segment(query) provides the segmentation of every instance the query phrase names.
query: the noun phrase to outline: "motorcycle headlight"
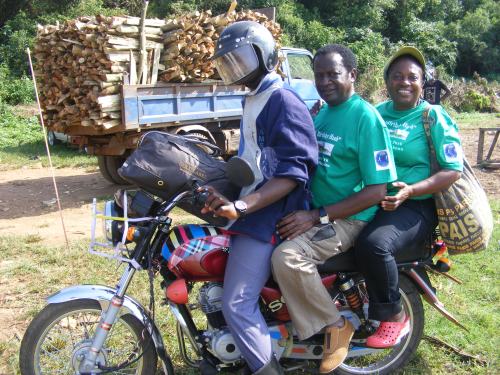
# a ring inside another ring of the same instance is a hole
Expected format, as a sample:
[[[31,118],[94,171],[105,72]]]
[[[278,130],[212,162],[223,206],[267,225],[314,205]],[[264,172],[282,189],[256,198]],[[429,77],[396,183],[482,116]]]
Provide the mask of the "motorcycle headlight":
[[[123,232],[124,225],[122,221],[112,219],[112,217],[122,217],[123,215],[122,209],[112,200],[105,203],[104,211],[104,215],[106,218],[103,222],[103,231],[106,239],[114,244],[118,243],[122,240]]]

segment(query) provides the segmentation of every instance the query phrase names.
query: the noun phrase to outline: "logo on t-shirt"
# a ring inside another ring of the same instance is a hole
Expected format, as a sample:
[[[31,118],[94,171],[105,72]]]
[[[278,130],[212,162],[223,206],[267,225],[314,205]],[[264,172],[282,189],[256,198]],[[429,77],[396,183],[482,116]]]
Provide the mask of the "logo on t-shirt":
[[[453,143],[444,144],[443,147],[446,162],[450,163],[455,162],[460,160],[462,156],[462,151],[460,145],[457,143],[453,142]]]
[[[320,154],[324,154],[328,156],[331,156],[334,146],[334,144],[329,143],[322,141],[318,141],[318,146],[319,150],[318,150]]]
[[[391,129],[389,130],[390,136],[391,138],[405,141],[408,137],[410,133],[409,131],[402,129]]]
[[[377,171],[385,170],[389,169],[390,165],[390,159],[389,154],[387,149],[383,150],[377,151],[374,152],[374,156],[376,168]]]

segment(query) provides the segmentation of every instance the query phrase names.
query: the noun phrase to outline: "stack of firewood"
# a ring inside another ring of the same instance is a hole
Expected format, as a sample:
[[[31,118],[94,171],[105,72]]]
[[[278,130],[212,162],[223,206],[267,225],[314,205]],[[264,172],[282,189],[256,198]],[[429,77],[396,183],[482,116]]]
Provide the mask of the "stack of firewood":
[[[277,23],[268,20],[265,15],[252,11],[232,12],[223,15],[213,16],[209,10],[203,12],[195,12],[178,17],[166,19],[166,24],[162,26],[165,48],[161,60],[166,69],[160,76],[161,80],[168,82],[199,82],[209,79],[215,79],[219,78],[210,57],[214,54],[215,44],[222,30],[233,22],[246,20],[255,21],[261,23],[269,29],[279,44],[282,36],[281,29]]]
[[[136,17],[80,17],[55,26],[39,26],[34,55],[36,59],[35,71],[40,89],[40,97],[46,123],[48,127],[60,131],[72,126],[90,126],[107,129],[120,124],[120,103],[119,86],[130,72],[135,70],[135,62],[139,57],[139,27],[140,19]],[[165,24],[165,20],[147,19],[145,23],[146,49],[150,60],[159,60],[163,47],[161,26]],[[156,74],[151,64],[150,80],[144,83],[154,83]],[[129,80],[137,79],[132,75]],[[134,64],[134,69],[129,68]]]
[[[145,49],[146,57],[141,59],[141,34],[140,17],[80,17],[55,26],[39,26],[34,55],[36,59],[35,71],[40,91],[40,98],[46,124],[49,128],[59,131],[67,131],[69,127],[83,126],[92,127],[95,132],[121,125],[121,104],[120,85],[125,82],[131,84],[155,84],[158,78],[166,82],[199,82],[210,78],[215,79],[219,78],[209,57],[214,53],[215,42],[223,28],[233,22],[241,20],[254,20],[262,23],[269,28],[277,40],[281,40],[281,31],[278,24],[268,21],[264,15],[250,11],[213,16],[207,11],[194,13],[165,20],[146,19],[144,23]]]

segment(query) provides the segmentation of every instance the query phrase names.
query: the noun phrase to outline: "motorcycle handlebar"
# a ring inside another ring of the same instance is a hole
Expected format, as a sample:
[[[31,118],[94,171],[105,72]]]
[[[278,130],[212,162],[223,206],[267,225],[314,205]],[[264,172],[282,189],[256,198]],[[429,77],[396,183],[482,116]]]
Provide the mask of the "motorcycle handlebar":
[[[200,205],[204,205],[207,199],[208,199],[209,193],[208,189],[204,188],[196,181],[194,181],[192,185],[193,195],[195,202]]]

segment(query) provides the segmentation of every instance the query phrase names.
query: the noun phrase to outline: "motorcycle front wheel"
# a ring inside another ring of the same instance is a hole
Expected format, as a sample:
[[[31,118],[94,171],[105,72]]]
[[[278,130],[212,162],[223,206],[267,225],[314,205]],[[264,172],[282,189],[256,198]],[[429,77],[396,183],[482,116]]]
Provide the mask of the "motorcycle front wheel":
[[[84,355],[90,348],[95,330],[99,323],[102,311],[100,305],[97,301],[88,299],[80,299],[61,303],[47,305],[34,319],[29,326],[23,338],[21,345],[19,362],[22,375],[63,374],[73,375],[78,372],[79,365]],[[156,352],[151,337],[140,321],[129,313],[119,317],[113,326],[98,356],[98,361],[103,368],[107,368],[110,374],[149,375],[156,373],[157,359]],[[119,368],[124,364],[129,364],[124,368]]]
[[[352,351],[342,365],[335,370],[335,374],[346,375],[363,375],[374,374],[381,375],[394,373],[403,368],[414,355],[421,340],[424,327],[424,314],[423,305],[418,291],[414,284],[405,276],[400,274],[399,283],[402,303],[405,310],[406,314],[410,319],[410,332],[402,339],[400,343],[390,348],[374,350],[369,354],[356,354],[356,350]]]

